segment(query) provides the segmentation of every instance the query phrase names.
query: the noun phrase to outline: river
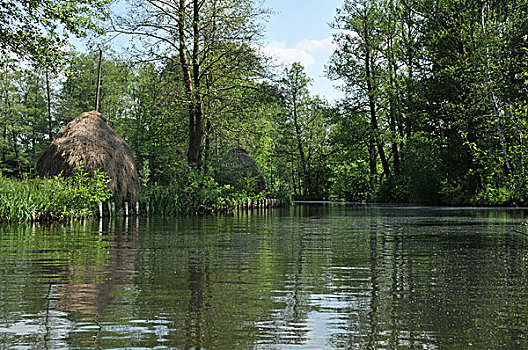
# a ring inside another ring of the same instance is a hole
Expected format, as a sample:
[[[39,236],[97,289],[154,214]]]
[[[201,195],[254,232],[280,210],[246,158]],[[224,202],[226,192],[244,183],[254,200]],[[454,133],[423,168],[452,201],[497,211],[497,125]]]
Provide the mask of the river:
[[[528,211],[517,209],[489,209],[311,203],[295,205],[289,208],[216,216],[157,219],[137,218],[79,222],[65,225],[21,225],[0,227],[0,349],[363,349],[528,348],[528,237],[518,232]]]

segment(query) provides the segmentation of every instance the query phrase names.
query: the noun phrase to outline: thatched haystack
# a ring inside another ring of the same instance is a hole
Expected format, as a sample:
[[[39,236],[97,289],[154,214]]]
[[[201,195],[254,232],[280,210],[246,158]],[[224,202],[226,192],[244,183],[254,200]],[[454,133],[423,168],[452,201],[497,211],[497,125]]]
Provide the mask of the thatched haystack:
[[[71,175],[75,167],[82,161],[86,171],[92,173],[98,169],[107,173],[111,180],[109,188],[123,203],[130,194],[132,202],[137,201],[140,189],[140,184],[132,151],[122,138],[111,129],[103,115],[94,111],[81,114],[60,130],[52,142],[41,155],[36,166],[37,175],[48,177],[56,175],[62,172],[65,176]]]
[[[236,182],[239,186],[247,179],[253,180],[254,185],[254,193],[258,194],[266,190],[266,184],[265,179],[255,161],[249,155],[245,149],[241,147],[236,147],[231,149],[227,152],[226,163],[226,167],[231,178],[231,181]]]

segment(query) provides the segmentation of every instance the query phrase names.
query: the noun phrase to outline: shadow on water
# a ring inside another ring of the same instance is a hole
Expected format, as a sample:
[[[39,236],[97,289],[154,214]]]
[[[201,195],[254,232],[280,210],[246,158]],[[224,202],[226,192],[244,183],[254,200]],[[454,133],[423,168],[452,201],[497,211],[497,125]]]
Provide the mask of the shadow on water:
[[[264,349],[389,348],[527,348],[528,278],[526,237],[516,233],[526,214],[525,210],[449,208],[312,203],[295,205],[289,208],[236,213],[228,216],[189,217],[169,219],[117,219],[48,226],[26,225],[0,227],[0,348],[33,347],[53,349],[86,348]]]

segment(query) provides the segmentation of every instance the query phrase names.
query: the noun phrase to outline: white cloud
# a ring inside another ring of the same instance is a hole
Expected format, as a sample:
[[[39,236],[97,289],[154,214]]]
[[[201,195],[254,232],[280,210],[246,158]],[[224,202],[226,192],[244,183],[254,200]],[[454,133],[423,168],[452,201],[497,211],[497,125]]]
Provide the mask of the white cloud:
[[[318,58],[322,54],[327,54],[327,58],[333,52],[334,46],[332,42],[333,37],[329,37],[320,40],[306,39],[302,40],[292,47],[288,47],[285,42],[274,41],[260,48],[263,53],[277,60],[281,64],[290,65],[295,62],[299,62],[305,67],[311,67],[317,63],[316,55]]]
[[[261,49],[264,54],[269,56],[277,60],[281,64],[290,65],[295,62],[300,62],[303,66],[307,67],[311,66],[315,64],[315,58],[311,54],[304,50],[300,49],[296,47],[287,47],[285,42],[280,42],[274,41],[262,47]]]
[[[333,37],[329,37],[319,40],[307,39],[303,40],[296,45],[296,48],[309,52],[326,53],[330,54],[334,51]]]

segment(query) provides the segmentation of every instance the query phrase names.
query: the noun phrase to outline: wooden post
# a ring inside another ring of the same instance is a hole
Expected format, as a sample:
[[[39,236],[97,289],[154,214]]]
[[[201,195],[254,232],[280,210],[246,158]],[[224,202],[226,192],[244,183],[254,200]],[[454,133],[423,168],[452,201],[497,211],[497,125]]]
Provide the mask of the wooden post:
[[[103,51],[104,50],[100,49],[99,54],[99,60],[98,73],[96,90],[95,109],[96,112],[98,112],[99,108],[99,103],[100,91],[101,81],[102,61]]]

